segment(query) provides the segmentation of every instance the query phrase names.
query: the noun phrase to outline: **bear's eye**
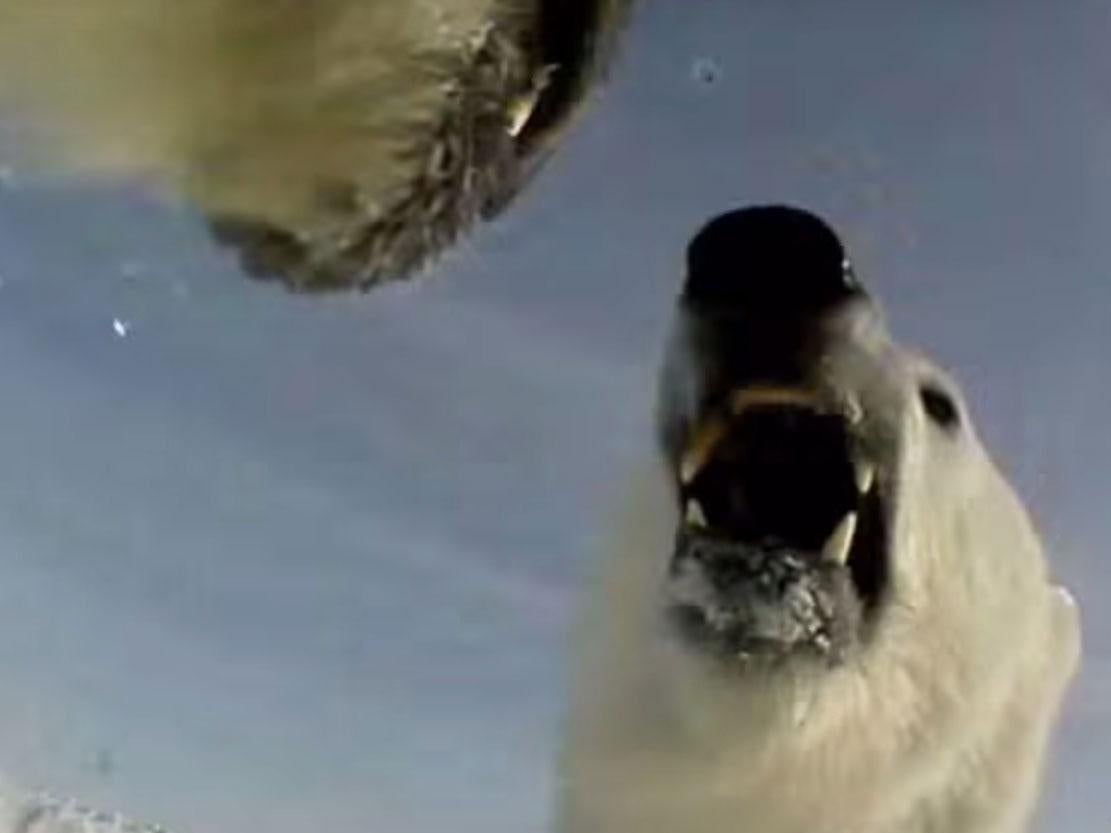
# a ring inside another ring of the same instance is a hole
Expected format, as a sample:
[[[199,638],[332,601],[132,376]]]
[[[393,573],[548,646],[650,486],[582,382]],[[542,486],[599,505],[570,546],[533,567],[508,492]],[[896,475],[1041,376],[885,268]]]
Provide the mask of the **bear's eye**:
[[[960,413],[957,405],[952,397],[940,387],[933,383],[925,383],[920,388],[920,397],[923,409],[929,418],[940,427],[949,431],[955,430],[960,424]]]

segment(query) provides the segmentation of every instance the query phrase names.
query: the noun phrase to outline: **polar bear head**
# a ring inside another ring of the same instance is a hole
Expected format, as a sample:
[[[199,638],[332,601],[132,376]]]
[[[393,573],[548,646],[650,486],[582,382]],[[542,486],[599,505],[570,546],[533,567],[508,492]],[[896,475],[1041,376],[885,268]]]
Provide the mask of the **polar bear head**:
[[[813,214],[779,205],[732,210],[709,222],[693,239],[662,374],[657,412],[659,464],[639,480],[632,509],[584,621],[566,772],[569,829],[731,831],[742,817],[761,831],[1013,830],[1013,826],[959,826],[975,801],[1017,820],[1029,809],[1049,727],[1078,656],[1077,613],[1048,579],[1039,539],[1022,504],[982,446],[959,388],[947,372],[891,337],[879,306],[862,287],[837,235]],[[898,827],[908,812],[940,814]]]
[[[890,337],[878,304],[864,291],[837,235],[816,216],[790,207],[768,206],[736,210],[710,221],[688,246],[688,268],[661,383],[658,433],[676,510],[674,544],[662,583],[662,612],[674,639],[714,675],[824,675],[840,666],[927,671],[966,696],[962,684],[987,668],[995,669],[1020,636],[1032,602],[1049,592],[1039,540],[1018,498],[984,451],[957,383],[931,361]]]

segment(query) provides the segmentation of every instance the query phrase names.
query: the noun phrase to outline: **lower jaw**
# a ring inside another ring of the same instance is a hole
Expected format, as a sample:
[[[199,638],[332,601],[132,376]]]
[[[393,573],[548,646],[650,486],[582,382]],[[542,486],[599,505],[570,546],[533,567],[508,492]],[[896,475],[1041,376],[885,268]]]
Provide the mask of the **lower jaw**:
[[[687,648],[720,662],[745,666],[774,666],[795,660],[836,664],[841,662],[857,641],[862,623],[861,605],[856,598],[847,573],[802,572],[794,581],[779,585],[783,593],[768,595],[769,587],[745,586],[698,600],[679,600],[672,596],[666,611],[667,625]]]
[[[726,662],[754,665],[773,665],[795,659],[839,663],[860,637],[865,610],[848,566],[822,560],[820,554],[803,552],[788,546],[747,544],[683,528],[677,534],[667,592],[669,625],[684,643],[695,650]]]
[[[846,646],[843,642],[834,643],[824,632],[800,634],[794,637],[770,636],[758,633],[746,628],[717,628],[709,624],[705,613],[673,606],[668,612],[669,625],[686,647],[720,664],[746,668],[776,668],[792,662],[804,662],[837,665],[843,660]]]

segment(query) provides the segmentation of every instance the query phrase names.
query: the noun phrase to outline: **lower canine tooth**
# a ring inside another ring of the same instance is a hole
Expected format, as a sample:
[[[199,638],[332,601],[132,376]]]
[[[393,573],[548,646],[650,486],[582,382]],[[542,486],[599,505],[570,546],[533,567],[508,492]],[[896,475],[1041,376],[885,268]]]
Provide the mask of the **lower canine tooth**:
[[[864,494],[870,492],[875,480],[875,467],[869,463],[860,463],[856,465],[855,474],[857,493]]]
[[[707,520],[700,504],[696,500],[692,499],[686,503],[685,520],[686,524],[693,527],[704,528],[707,526]]]
[[[851,547],[857,522],[857,513],[849,512],[843,518],[824,544],[822,552],[822,560],[839,565],[846,565]]]

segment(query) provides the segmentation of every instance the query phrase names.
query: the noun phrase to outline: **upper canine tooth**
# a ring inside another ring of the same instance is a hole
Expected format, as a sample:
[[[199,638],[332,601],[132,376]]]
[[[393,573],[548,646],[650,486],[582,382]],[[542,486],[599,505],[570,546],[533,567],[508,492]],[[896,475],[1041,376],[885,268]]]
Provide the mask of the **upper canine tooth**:
[[[857,523],[857,512],[848,512],[828,538],[822,549],[822,560],[839,565],[846,564],[853,540]]]
[[[508,122],[507,129],[510,136],[516,138],[522,133],[535,111],[542,95],[551,82],[553,76],[559,69],[557,65],[553,64],[544,67],[534,75],[530,89],[511,102],[508,111]]]
[[[874,465],[864,462],[858,462],[855,467],[855,482],[858,493],[863,494],[870,492],[875,480],[875,469]]]
[[[685,486],[690,484],[701,468],[704,461],[703,455],[696,454],[696,449],[692,448],[684,453],[680,463],[680,477],[681,483]]]
[[[540,96],[540,89],[531,91],[512,102],[509,108],[509,121],[507,129],[510,136],[516,138],[521,134],[534,112]]]
[[[706,528],[708,524],[703,509],[696,499],[691,499],[687,501],[685,515],[685,521],[687,525],[699,528]]]
[[[692,441],[682,456],[679,467],[680,480],[683,485],[689,485],[708,461],[713,450],[725,435],[728,427],[724,421],[716,420],[707,424],[697,431]]]

